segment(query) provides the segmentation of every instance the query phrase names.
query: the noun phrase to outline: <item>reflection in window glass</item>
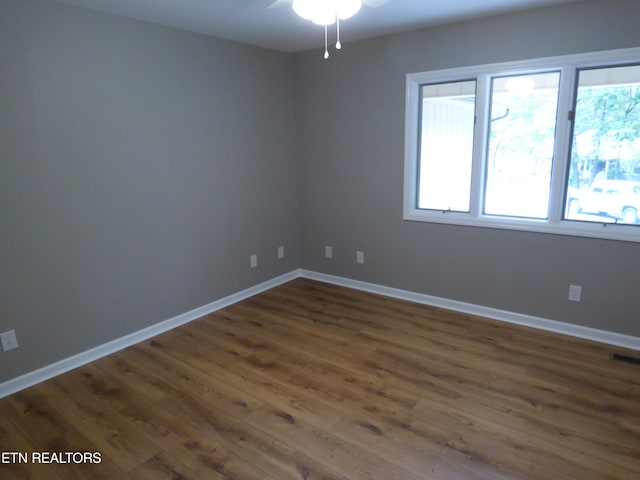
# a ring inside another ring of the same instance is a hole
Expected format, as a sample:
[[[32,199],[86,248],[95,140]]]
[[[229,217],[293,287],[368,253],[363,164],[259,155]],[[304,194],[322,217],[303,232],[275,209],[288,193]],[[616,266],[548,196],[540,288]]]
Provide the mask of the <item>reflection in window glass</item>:
[[[558,96],[560,72],[501,77],[493,77],[491,85],[489,139],[486,158],[486,168],[484,214],[491,215],[546,219],[548,215]]]
[[[417,206],[421,209],[428,209],[465,212],[469,212],[474,122],[475,112],[475,80],[442,84],[426,85],[421,86],[421,113],[418,193]]]
[[[617,222],[633,224],[638,223],[638,213],[640,209],[640,66],[623,66],[607,68],[587,69],[578,71],[578,85],[575,108],[571,153],[566,194],[565,219],[598,222]]]

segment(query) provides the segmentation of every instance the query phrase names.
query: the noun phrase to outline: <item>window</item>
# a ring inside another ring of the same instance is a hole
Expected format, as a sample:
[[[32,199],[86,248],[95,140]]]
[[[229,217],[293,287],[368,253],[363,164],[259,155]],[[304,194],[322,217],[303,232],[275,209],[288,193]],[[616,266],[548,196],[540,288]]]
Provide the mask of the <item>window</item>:
[[[424,209],[451,210],[469,212],[473,140],[475,111],[475,81],[457,82],[422,86],[419,178],[418,207]]]
[[[578,71],[577,90],[566,200],[566,219],[591,222],[620,222],[628,224],[637,224],[640,210],[640,65],[606,68],[593,68]]]
[[[497,77],[491,78],[490,103],[488,123],[489,135],[486,155],[484,209],[484,214],[529,218],[545,219],[548,215],[550,185],[556,123],[559,82],[560,76],[559,72]]]
[[[588,54],[411,74],[407,75],[404,218],[411,220],[536,231],[637,241],[640,237],[640,48]]]

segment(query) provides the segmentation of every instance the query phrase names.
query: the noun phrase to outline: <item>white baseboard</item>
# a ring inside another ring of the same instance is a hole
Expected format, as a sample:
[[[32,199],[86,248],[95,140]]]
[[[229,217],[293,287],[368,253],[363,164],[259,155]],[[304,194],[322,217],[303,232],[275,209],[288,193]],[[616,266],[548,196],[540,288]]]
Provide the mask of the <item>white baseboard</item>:
[[[400,299],[480,316],[492,319],[572,336],[640,351],[640,338],[512,312],[399,289],[385,286],[302,269],[298,269],[177,316],[160,322],[138,331],[7,381],[0,385],[0,398],[4,397],[123,349],[148,339],[282,284],[301,277]]]
[[[15,378],[0,384],[0,398],[2,398],[78,367],[138,343],[219,310],[274,287],[300,277],[300,270],[290,272],[192,310],[93,348]]]
[[[548,319],[472,304],[380,285],[306,270],[300,270],[301,277],[347,287],[391,297],[484,317],[509,323],[521,325],[612,345],[640,351],[640,337],[636,337]]]

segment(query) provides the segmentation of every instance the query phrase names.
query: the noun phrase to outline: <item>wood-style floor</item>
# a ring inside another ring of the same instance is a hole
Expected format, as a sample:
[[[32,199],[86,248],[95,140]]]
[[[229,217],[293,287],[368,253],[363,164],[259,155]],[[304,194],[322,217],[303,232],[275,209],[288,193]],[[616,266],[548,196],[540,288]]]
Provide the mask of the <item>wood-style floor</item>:
[[[140,344],[0,400],[0,452],[101,452],[101,464],[0,464],[0,479],[129,479],[392,480],[540,479],[557,480],[640,479],[640,367],[610,360],[611,351],[639,355],[600,344],[483,319],[307,280],[298,279]]]

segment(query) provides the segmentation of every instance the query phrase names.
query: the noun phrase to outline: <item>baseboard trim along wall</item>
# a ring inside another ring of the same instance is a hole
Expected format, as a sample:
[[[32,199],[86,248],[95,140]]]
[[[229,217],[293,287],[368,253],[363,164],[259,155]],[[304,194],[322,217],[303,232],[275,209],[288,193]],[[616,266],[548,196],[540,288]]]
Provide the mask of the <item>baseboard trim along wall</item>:
[[[553,332],[635,350],[640,350],[640,337],[636,337],[577,325],[483,306],[394,288],[356,280],[304,270],[300,270],[300,276],[302,277],[390,297],[475,315],[505,322]]]
[[[337,285],[386,296],[484,317],[492,319],[572,336],[640,351],[640,338],[556,321],[482,306],[380,285],[302,269],[298,269],[259,284],[172,318],[163,321],[73,356],[7,381],[0,385],[0,399],[7,396],[108,355],[153,337],[275,287],[300,277]]]
[[[114,340],[12,379],[0,384],[0,398],[2,398],[71,370],[143,341],[202,317],[299,277],[301,273],[297,270],[290,272],[192,310]]]

